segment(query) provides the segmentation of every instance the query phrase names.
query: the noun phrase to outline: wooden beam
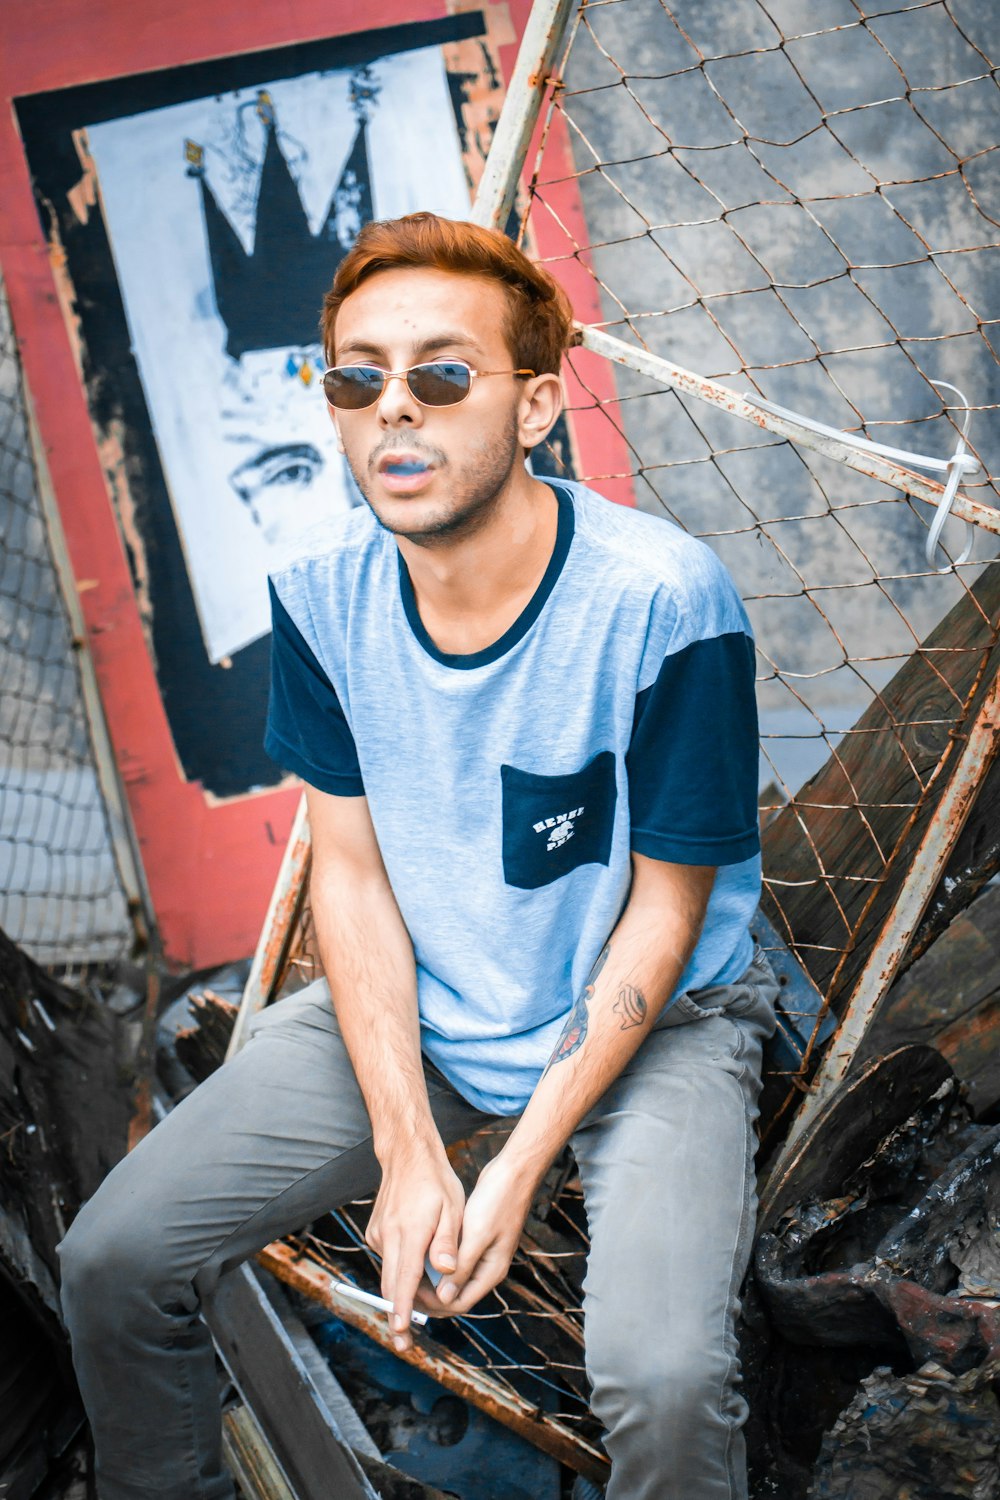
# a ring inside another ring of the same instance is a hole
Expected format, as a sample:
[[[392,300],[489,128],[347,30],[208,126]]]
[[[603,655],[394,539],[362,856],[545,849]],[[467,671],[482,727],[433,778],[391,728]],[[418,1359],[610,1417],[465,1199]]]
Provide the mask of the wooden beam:
[[[991,566],[899,670],[817,773],[769,823],[762,835],[765,877],[762,908],[832,1004],[854,987],[873,943],[900,893],[911,857],[929,823],[947,777],[925,792],[937,768],[951,755],[957,735],[1000,668],[1000,567]]]
[[[915,961],[935,943],[951,924],[976,898],[989,881],[1000,872],[1000,758],[996,758],[989,769],[969,818],[959,837],[954,850],[909,950],[904,968]]]
[[[971,1107],[980,1115],[1000,1104],[1000,887],[992,887],[983,892],[967,911],[958,917],[934,945],[894,985],[876,1014],[860,1050],[859,1061],[904,1045],[925,1044],[935,1048],[969,1087]]]
[[[223,1453],[226,1464],[247,1500],[297,1500],[275,1458],[253,1414],[246,1405],[239,1403],[223,1413]]]

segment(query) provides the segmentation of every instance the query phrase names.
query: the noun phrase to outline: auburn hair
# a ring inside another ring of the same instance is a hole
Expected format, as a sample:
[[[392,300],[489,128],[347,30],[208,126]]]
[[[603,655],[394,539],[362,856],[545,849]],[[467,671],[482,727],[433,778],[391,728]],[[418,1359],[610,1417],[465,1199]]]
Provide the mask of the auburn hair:
[[[429,212],[417,212],[398,219],[367,222],[338,268],[330,291],[326,294],[321,324],[326,361],[333,365],[336,318],[343,301],[367,279],[380,271],[405,268],[429,268],[487,278],[501,283],[508,303],[503,332],[516,368],[532,369],[536,374],[559,373],[562,355],[571,341],[573,318],[568,297],[547,271],[532,262],[504,233],[468,222],[447,219]]]

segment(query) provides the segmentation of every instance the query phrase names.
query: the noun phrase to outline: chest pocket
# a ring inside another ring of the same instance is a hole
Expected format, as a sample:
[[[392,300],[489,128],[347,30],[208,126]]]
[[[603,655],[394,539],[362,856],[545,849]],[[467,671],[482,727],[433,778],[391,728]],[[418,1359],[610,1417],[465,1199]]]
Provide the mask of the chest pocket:
[[[524,889],[536,889],[557,880],[579,866],[590,863],[609,864],[616,803],[615,757],[611,751],[602,751],[578,771],[556,776],[541,775],[506,764],[501,766],[502,800],[502,847],[504,878],[508,885]]]

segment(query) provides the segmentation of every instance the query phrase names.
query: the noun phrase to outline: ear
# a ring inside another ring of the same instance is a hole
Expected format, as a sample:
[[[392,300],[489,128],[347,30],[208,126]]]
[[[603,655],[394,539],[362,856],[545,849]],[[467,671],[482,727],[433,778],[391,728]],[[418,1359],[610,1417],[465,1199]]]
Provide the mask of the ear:
[[[524,448],[531,449],[541,443],[551,430],[563,409],[564,403],[563,389],[560,377],[554,374],[542,374],[525,380],[518,408],[518,440]]]

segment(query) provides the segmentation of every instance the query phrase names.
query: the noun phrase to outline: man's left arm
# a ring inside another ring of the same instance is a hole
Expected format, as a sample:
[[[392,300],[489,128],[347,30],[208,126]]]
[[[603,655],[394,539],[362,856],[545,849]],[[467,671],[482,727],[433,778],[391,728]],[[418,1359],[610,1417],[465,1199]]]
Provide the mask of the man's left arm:
[[[466,1312],[505,1277],[535,1192],[551,1164],[584,1116],[628,1064],[674,991],[698,939],[715,876],[715,867],[671,863],[632,853],[633,878],[630,895],[621,916],[568,1017],[559,1040],[523,1114],[498,1156],[485,1168],[466,1205],[456,1274],[440,1284],[437,1299],[425,1295],[421,1305],[457,1314]]]

